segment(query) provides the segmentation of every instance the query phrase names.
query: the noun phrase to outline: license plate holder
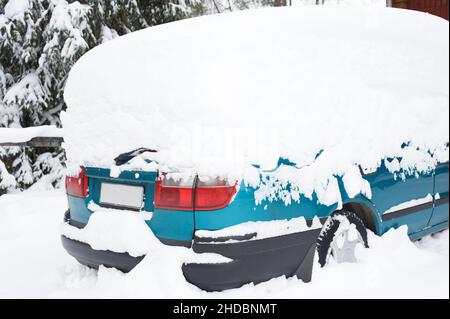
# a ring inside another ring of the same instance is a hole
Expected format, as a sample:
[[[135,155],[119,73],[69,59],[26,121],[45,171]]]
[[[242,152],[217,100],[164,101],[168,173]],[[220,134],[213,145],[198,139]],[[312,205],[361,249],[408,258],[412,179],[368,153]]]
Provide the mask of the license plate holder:
[[[144,187],[138,185],[118,184],[116,183],[102,182],[100,191],[100,195],[99,202],[101,205],[113,207],[125,208],[133,210],[138,210],[142,209],[143,205],[144,193]]]

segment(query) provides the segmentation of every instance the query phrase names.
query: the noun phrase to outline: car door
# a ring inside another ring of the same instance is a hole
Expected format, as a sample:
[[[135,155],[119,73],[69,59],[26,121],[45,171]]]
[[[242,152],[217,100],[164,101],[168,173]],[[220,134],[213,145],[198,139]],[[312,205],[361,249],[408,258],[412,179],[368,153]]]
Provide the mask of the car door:
[[[408,234],[412,234],[426,228],[432,215],[433,207],[433,190],[434,182],[433,173],[414,175],[407,175],[402,178],[391,173],[384,164],[375,172],[364,177],[370,182],[372,190],[372,201],[376,207],[382,221],[382,234],[391,228],[396,228],[404,225],[408,225]]]
[[[449,162],[440,164],[436,167],[435,171],[434,182],[434,207],[433,211],[432,216],[429,222],[429,226],[436,226],[440,224],[448,222],[449,218]]]

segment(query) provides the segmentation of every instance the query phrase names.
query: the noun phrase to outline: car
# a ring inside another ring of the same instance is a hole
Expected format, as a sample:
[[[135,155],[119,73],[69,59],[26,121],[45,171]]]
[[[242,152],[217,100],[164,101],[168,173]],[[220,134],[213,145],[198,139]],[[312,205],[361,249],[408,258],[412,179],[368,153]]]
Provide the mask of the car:
[[[123,171],[117,178],[111,178],[109,168],[83,167],[78,176],[66,177],[66,188],[69,207],[64,219],[70,225],[81,228],[87,224],[92,213],[87,204],[92,202],[101,206],[124,209],[152,211],[154,216],[147,223],[150,229],[163,244],[189,247],[196,253],[212,252],[231,258],[234,262],[219,264],[187,264],[182,267],[186,280],[205,290],[212,291],[239,287],[248,282],[258,283],[281,275],[292,276],[296,275],[304,281],[310,281],[314,254],[317,249],[320,264],[324,266],[331,255],[339,262],[354,262],[356,243],[368,247],[367,229],[380,236],[391,228],[407,225],[410,238],[415,239],[448,228],[449,162],[439,164],[435,170],[425,175],[394,179],[393,174],[383,165],[375,172],[363,175],[370,183],[372,190],[372,200],[360,195],[354,198],[345,195],[342,208],[317,204],[317,199],[301,198],[300,203],[293,203],[287,206],[280,199],[262,205],[256,205],[254,199],[256,189],[242,183],[228,184],[222,180],[217,180],[213,183],[203,184],[196,176],[189,182],[178,183],[166,176],[165,172]],[[101,265],[112,267],[128,272],[141,261],[142,257],[133,257],[126,253],[117,253],[106,250],[95,250],[87,244],[62,236],[62,242],[65,249],[82,264],[95,268]],[[303,216],[309,224],[313,224],[313,217],[318,217],[325,226],[312,229],[259,239],[256,233],[221,236],[219,231],[245,222],[284,220],[291,219]],[[345,223],[354,225],[358,235],[354,240],[349,239],[350,228],[338,227]],[[278,167],[294,165],[281,158]],[[207,235],[197,236],[202,230],[208,230]],[[341,194],[346,194],[345,188],[341,186]],[[220,235],[214,236],[216,230]]]
[[[409,237],[413,240],[448,228],[449,211],[448,112],[448,41],[448,22],[426,14],[381,8],[374,11],[351,8],[302,8],[260,10],[198,18],[150,28],[113,40],[90,51],[79,60],[69,74],[64,96],[69,108],[61,116],[70,171],[66,179],[68,209],[64,216],[65,225],[72,230],[85,229],[100,208],[106,211],[102,216],[108,220],[108,209],[145,215],[145,229],[165,245],[185,247],[196,254],[212,253],[226,257],[227,261],[200,263],[188,261],[180,266],[187,281],[206,291],[217,291],[239,287],[247,283],[259,283],[278,276],[296,277],[306,282],[311,281],[315,257],[323,268],[333,259],[337,262],[356,262],[359,247],[369,248],[369,231],[380,236],[392,229],[407,225]],[[129,273],[146,255],[97,245],[63,231],[61,238],[64,249],[82,264],[95,268],[103,265]],[[276,129],[283,132],[278,143],[274,143]],[[226,150],[230,140],[239,146],[231,151]],[[264,157],[251,149],[261,144]],[[189,57],[189,63],[180,58],[180,51]]]

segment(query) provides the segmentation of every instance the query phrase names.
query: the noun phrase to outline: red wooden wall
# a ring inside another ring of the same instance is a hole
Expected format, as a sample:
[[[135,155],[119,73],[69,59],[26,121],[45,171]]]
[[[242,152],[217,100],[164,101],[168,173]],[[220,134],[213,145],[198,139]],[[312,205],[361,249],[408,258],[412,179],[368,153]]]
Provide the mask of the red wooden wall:
[[[436,15],[448,20],[449,19],[448,4],[448,0],[392,0],[392,6],[395,7],[410,9],[425,12]]]
[[[408,3],[408,8],[414,10],[422,11],[439,16],[448,20],[449,16],[448,11],[448,0],[409,0]]]

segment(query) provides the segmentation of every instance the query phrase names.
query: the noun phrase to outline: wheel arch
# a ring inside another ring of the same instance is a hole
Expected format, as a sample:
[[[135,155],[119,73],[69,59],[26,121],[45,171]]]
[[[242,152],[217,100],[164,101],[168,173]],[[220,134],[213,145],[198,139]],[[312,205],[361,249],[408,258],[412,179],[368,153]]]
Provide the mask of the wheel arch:
[[[372,231],[377,234],[380,234],[381,227],[380,222],[378,216],[375,211],[371,204],[366,203],[358,201],[349,201],[344,203],[342,209],[349,211],[357,215],[363,222],[366,228]]]

